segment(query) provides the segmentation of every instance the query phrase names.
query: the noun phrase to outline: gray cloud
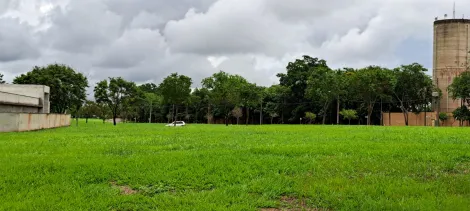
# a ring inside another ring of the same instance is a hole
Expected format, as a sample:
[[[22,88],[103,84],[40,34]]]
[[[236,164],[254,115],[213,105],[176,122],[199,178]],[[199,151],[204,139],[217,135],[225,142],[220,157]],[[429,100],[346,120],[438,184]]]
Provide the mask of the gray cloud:
[[[89,53],[97,47],[110,44],[114,39],[118,39],[122,33],[121,28],[121,23],[122,17],[108,10],[107,5],[100,1],[90,0],[82,0],[78,1],[71,1],[65,9],[57,8],[52,11],[50,15],[52,26],[48,29],[43,38],[52,48],[68,52]]]
[[[32,31],[31,27],[26,24],[20,23],[19,19],[7,18],[0,18],[0,63],[21,60],[38,57],[39,55],[39,50],[36,45],[36,41],[34,36],[31,36]]]
[[[9,81],[16,75],[28,71],[35,65],[44,65],[57,62],[67,64],[89,76],[91,83],[109,77],[121,76],[139,83],[150,82],[160,83],[172,71],[191,76],[198,87],[201,80],[220,70],[241,75],[261,85],[270,85],[277,82],[276,74],[285,70],[287,63],[305,54],[326,59],[332,67],[337,68],[345,66],[358,67],[374,64],[392,67],[404,62],[419,61],[431,68],[431,48],[422,46],[432,46],[432,24],[435,16],[442,17],[444,13],[451,14],[452,4],[438,0],[340,0],[322,1],[300,0],[177,0],[173,1],[159,0],[152,1],[142,0],[4,0],[0,2],[0,69]],[[457,0],[458,13],[470,10],[470,1]]]

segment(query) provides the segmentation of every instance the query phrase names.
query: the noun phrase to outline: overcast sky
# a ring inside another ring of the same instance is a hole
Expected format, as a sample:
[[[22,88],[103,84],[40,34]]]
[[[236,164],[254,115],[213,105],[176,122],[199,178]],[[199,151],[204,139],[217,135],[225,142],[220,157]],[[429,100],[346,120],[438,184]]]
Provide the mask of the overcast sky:
[[[7,81],[11,81],[15,76],[31,70],[34,65],[39,66],[57,62],[69,65],[88,76],[92,84],[107,77],[120,76],[138,83],[149,82],[158,83],[173,71],[190,76],[197,87],[202,79],[219,70],[242,75],[252,82],[267,86],[278,83],[276,74],[284,71],[287,63],[305,54],[325,59],[331,67],[362,67],[368,65],[380,65],[391,67],[406,63],[418,62],[432,69],[432,26],[435,16],[443,17],[445,13],[452,15],[453,1],[447,0],[235,0],[0,0],[0,72],[4,74]],[[470,0],[456,0],[457,16],[461,19],[463,11],[470,11]]]

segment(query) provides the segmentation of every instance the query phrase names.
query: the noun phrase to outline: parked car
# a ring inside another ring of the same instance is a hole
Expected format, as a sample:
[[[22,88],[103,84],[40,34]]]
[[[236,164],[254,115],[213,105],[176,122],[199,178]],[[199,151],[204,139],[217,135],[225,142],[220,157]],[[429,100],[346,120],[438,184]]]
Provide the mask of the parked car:
[[[165,125],[168,127],[176,127],[174,126],[178,127],[185,126],[185,122],[183,121],[175,121],[177,122],[172,122],[172,123]]]

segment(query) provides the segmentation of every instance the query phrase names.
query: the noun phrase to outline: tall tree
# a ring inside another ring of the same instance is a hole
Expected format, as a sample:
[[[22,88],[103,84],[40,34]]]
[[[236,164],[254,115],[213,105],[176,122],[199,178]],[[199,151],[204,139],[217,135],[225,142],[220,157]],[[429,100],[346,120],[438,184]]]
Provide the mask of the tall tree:
[[[112,114],[110,109],[108,105],[104,103],[96,103],[96,104],[98,108],[98,117],[103,121],[103,125],[106,121],[106,120],[112,117]]]
[[[267,108],[266,112],[273,118],[280,117],[280,120],[282,124],[284,124],[285,110],[286,107],[288,102],[288,98],[290,94],[290,89],[287,87],[279,85],[274,85],[266,89],[266,108]],[[275,114],[274,117],[270,114]]]
[[[230,115],[230,111],[237,105],[241,103],[241,93],[244,87],[248,82],[242,77],[238,75],[232,75],[222,71],[214,74],[210,77],[203,79],[202,83],[203,87],[211,91],[211,97],[212,103],[218,106],[221,112],[224,117],[225,123],[228,127],[228,118]]]
[[[320,103],[321,109],[319,113],[322,114],[322,124],[325,124],[326,120],[326,116],[330,107],[334,100],[338,99],[342,92],[342,87],[341,75],[326,67],[320,67],[314,69],[309,77],[307,84],[306,94],[307,98],[316,102]]]
[[[142,92],[147,93],[158,93],[159,89],[158,91],[158,86],[156,84],[152,83],[145,83],[147,84],[143,84],[139,86],[139,88]]]
[[[454,100],[459,99],[461,99],[463,103],[465,103],[470,106],[470,71],[466,71],[457,77],[455,77],[453,82],[448,88],[449,94]]]
[[[81,73],[77,72],[68,66],[60,64],[52,64],[45,67],[34,67],[32,71],[21,75],[15,78],[13,82],[15,84],[36,84],[45,85],[50,87],[50,108],[52,113],[64,113],[73,110],[79,110],[86,100],[86,89],[88,86],[88,79]]]
[[[186,103],[190,96],[191,92],[192,79],[190,77],[183,75],[178,75],[178,73],[174,73],[164,79],[163,82],[159,85],[159,89],[163,97],[164,103],[172,105],[173,110],[173,114],[172,116],[174,121],[176,122],[176,118],[178,113],[178,109],[179,105],[182,105]]]
[[[88,123],[88,119],[94,117],[99,117],[100,115],[100,109],[98,105],[93,101],[86,101],[86,102],[83,107],[81,112],[82,116],[86,119],[86,123]]]
[[[375,105],[379,99],[384,98],[389,98],[394,89],[396,83],[396,79],[393,72],[387,69],[375,66],[370,66],[359,70],[355,72],[351,79],[351,88],[355,94],[358,99],[356,100],[362,100],[366,106],[367,112],[367,125],[371,125],[371,115],[373,111]]]
[[[240,94],[240,99],[239,106],[244,107],[246,112],[246,119],[245,124],[249,125],[250,111],[260,105],[260,90],[256,85],[256,84],[246,82],[242,84]]]
[[[398,82],[394,88],[393,94],[396,100],[400,105],[399,106],[403,113],[406,125],[410,124],[408,116],[409,112],[413,112],[418,113],[422,111],[424,106],[423,105],[429,104],[432,99],[432,95],[433,87],[432,80],[430,76],[426,75],[427,69],[418,63],[414,63],[409,65],[404,65],[394,70],[395,75],[397,82]]]
[[[152,123],[152,117],[154,116],[154,112],[156,111],[162,100],[160,96],[154,93],[145,93],[144,96],[145,107],[147,107],[149,111],[149,123]]]
[[[308,112],[311,108],[312,103],[305,95],[307,88],[308,84],[308,80],[311,75],[312,71],[318,68],[328,68],[326,61],[317,58],[313,58],[309,56],[303,56],[303,59],[298,59],[294,62],[290,62],[286,68],[288,73],[281,73],[277,75],[280,80],[280,85],[290,88],[290,94],[288,98],[290,105],[287,109],[292,115],[289,121],[293,122],[304,116],[305,112]]]
[[[5,84],[5,80],[4,82],[3,77],[4,75],[0,73],[0,84]]]
[[[453,111],[453,115],[454,119],[459,121],[459,126],[463,126],[464,121],[470,121],[470,112],[467,106],[462,106]]]
[[[112,114],[113,120],[113,124],[116,125],[116,119],[122,108],[122,103],[136,93],[136,87],[135,83],[126,81],[120,77],[116,78],[109,78],[109,82],[105,80],[98,82],[94,90],[95,94],[94,95],[97,103],[104,103],[109,107]]]

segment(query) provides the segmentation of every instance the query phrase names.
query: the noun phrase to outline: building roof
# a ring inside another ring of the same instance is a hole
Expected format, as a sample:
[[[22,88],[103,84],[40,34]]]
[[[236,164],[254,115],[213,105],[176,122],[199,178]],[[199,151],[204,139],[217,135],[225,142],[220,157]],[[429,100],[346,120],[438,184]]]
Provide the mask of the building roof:
[[[457,23],[466,23],[470,24],[470,19],[443,19],[441,20],[437,20],[433,23],[436,25],[440,24]]]

